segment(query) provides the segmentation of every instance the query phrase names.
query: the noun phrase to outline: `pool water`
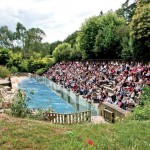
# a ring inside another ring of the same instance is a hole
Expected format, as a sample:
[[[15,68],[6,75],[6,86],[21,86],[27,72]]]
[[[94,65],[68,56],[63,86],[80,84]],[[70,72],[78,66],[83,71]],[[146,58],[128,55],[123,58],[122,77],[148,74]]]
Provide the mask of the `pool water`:
[[[72,105],[68,103],[64,100],[54,91],[48,88],[45,84],[38,82],[34,79],[33,78],[29,78],[22,81],[19,86],[21,90],[25,91],[26,94],[29,99],[28,106],[28,108],[33,109],[33,108],[36,109],[40,108],[45,109],[52,109],[54,112],[59,113],[73,113],[77,111],[72,107]]]

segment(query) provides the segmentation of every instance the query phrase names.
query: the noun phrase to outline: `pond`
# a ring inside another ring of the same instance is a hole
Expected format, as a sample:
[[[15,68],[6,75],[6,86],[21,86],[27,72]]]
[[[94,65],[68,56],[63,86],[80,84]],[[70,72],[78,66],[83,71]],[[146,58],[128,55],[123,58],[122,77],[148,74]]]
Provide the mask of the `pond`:
[[[34,79],[33,78],[29,78],[22,81],[19,86],[26,94],[29,99],[30,99],[28,103],[28,107],[31,109],[36,109],[40,108],[45,109],[52,109],[54,112],[59,113],[72,113],[76,112],[76,111],[71,104],[68,103],[64,100],[54,91],[46,86],[44,83],[38,82]]]

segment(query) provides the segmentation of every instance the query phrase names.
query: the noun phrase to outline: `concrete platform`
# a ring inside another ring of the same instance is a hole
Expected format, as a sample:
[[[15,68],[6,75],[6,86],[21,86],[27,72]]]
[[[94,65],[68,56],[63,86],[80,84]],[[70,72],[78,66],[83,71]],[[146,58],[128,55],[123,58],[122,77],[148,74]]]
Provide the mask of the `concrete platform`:
[[[91,119],[92,124],[96,124],[107,123],[102,116],[92,116]]]

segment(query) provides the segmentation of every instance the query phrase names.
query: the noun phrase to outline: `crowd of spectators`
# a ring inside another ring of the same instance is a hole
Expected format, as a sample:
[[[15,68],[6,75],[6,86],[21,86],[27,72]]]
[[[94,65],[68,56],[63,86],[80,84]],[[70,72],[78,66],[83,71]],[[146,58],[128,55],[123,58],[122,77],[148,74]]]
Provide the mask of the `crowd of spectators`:
[[[69,61],[67,62],[59,62],[57,63],[48,70],[44,75],[52,81],[62,85],[67,89],[71,90],[83,96],[84,98],[92,100],[101,104],[101,102],[107,102],[112,103],[116,105],[121,108],[126,109],[131,107],[135,107],[139,102],[139,98],[142,92],[143,86],[148,85],[150,85],[150,64],[144,64],[140,63],[128,62],[108,61],[110,62],[103,61],[99,62],[93,61],[80,61],[82,62],[76,61]]]

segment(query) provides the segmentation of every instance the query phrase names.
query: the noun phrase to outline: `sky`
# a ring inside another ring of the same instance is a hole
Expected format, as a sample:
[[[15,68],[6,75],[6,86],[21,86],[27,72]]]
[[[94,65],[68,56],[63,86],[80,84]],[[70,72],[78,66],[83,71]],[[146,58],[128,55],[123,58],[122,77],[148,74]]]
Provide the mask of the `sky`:
[[[85,20],[86,19],[95,15],[99,15],[100,11],[107,12],[107,11],[112,9],[113,11],[121,7],[121,5],[126,1],[124,0],[0,0],[0,26],[7,25],[10,30],[15,31],[16,23],[19,22],[24,25],[27,29],[32,28],[40,28],[47,34],[43,41],[51,43],[54,42],[58,40],[63,40],[69,35],[73,33],[74,31],[79,30],[82,24]]]

